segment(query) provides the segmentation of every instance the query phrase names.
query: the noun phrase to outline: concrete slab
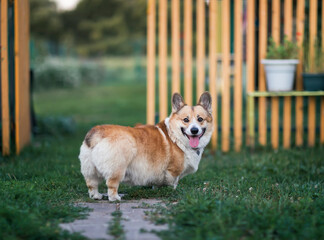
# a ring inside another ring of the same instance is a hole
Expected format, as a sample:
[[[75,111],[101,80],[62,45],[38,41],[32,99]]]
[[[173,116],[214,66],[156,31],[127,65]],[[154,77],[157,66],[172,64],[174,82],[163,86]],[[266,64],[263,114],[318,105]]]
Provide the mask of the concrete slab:
[[[112,203],[103,200],[95,203],[78,203],[78,206],[87,207],[93,209],[93,210],[86,219],[79,220],[69,223],[60,224],[61,228],[70,232],[78,232],[90,239],[114,239],[113,237],[107,234],[109,223],[113,218],[111,214],[116,210],[120,210],[122,213],[122,223],[125,234],[126,240],[156,240],[160,238],[153,233],[149,233],[149,231],[154,230],[158,231],[167,229],[167,225],[155,225],[146,219],[145,211],[149,211],[153,209],[149,207],[162,202],[155,199],[143,199],[145,200],[129,201],[123,201],[120,203]],[[145,230],[145,232],[141,232],[141,230]]]

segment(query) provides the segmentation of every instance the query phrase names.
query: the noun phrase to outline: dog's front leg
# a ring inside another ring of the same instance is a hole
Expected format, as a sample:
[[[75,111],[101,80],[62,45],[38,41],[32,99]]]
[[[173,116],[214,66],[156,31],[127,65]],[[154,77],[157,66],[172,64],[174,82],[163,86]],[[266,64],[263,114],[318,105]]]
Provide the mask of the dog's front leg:
[[[177,186],[178,185],[179,177],[180,176],[174,176],[168,171],[167,170],[165,177],[166,184],[173,187],[175,190]]]
[[[179,177],[178,175],[175,179],[175,180],[173,184],[174,191],[176,189],[178,184],[179,178]]]

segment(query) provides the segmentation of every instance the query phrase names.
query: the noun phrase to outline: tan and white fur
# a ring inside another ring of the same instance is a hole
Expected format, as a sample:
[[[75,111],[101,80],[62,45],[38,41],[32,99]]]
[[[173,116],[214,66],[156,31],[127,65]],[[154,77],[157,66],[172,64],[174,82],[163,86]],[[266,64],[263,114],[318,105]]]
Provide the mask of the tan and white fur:
[[[89,196],[94,199],[102,199],[102,195],[98,191],[98,186],[101,181],[105,180],[108,190],[108,197],[110,201],[121,200],[118,194],[118,188],[121,181],[132,185],[153,186],[170,185],[176,188],[179,180],[188,174],[196,172],[204,149],[209,142],[212,134],[211,96],[207,91],[201,95],[197,106],[187,106],[184,102],[180,94],[175,93],[172,98],[172,112],[170,116],[156,125],[138,125],[133,128],[129,127],[114,125],[102,125],[96,126],[88,132],[81,146],[79,158],[81,163],[81,171],[85,179],[88,188]]]

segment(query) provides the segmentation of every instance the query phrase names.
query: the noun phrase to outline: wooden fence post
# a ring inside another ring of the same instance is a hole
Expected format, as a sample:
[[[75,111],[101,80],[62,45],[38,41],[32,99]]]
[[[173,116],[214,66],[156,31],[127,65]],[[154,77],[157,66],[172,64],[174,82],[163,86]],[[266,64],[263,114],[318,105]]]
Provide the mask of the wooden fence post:
[[[160,121],[166,118],[168,114],[168,93],[167,70],[168,66],[167,61],[167,20],[167,0],[159,0],[159,119]]]
[[[247,84],[246,91],[249,92],[253,92],[255,88],[255,35],[255,0],[249,0],[247,4],[247,58]],[[247,145],[254,146],[254,139],[247,137]],[[254,126],[251,130],[251,126],[247,124],[247,132],[252,132],[252,130],[254,134]],[[249,104],[247,104],[247,106],[246,113],[250,112],[249,111]],[[247,119],[248,121],[248,114],[246,114]],[[249,121],[246,122],[249,123]]]
[[[283,122],[283,146],[286,150],[290,147],[291,129],[291,97],[284,97],[284,101]],[[293,20],[292,11],[293,11],[292,0],[285,0],[284,5],[284,34],[286,35],[287,39],[291,41],[292,39],[292,18]]]
[[[278,149],[279,145],[279,98],[277,97],[272,97],[271,100],[271,141],[273,149]],[[280,0],[273,0],[272,3],[272,35],[273,39],[276,44],[280,44]]]
[[[209,6],[209,77],[210,85],[209,90],[212,97],[212,109],[213,123],[214,131],[212,137],[212,149],[216,149],[217,145],[218,128],[217,123],[217,116],[218,118],[217,109],[218,111],[217,104],[217,87],[216,83],[217,79],[217,57],[216,53],[217,49],[217,41],[216,30],[217,30],[216,26],[217,4],[217,0],[211,0]]]
[[[172,93],[176,92],[180,93],[180,5],[179,0],[172,0],[172,25],[171,23],[172,29]]]
[[[31,133],[30,110],[30,95],[29,88],[30,90],[29,73],[29,1],[23,0],[15,0],[14,5],[14,11],[15,21],[14,25],[15,29],[15,94],[15,121],[16,153],[19,154],[22,148],[26,145],[30,143]]]
[[[8,0],[1,0],[1,44],[0,42],[1,50],[0,48],[1,54],[1,100],[2,122],[1,120],[2,126],[2,155],[10,155],[10,123],[9,100],[9,76],[8,69],[9,71],[8,60]]]
[[[299,50],[299,59],[300,63],[297,65],[296,80],[296,90],[299,91],[303,90],[302,78],[303,58],[303,49],[302,49],[304,38],[304,20],[305,16],[304,12],[305,6],[305,0],[298,0],[297,2],[296,25],[296,35],[298,45],[300,49]],[[303,142],[303,97],[296,97],[296,112],[295,116],[296,120],[296,146],[302,146]]]
[[[266,0],[260,0],[260,12],[259,10],[260,16],[260,25],[259,30],[260,28],[259,37],[259,91],[266,91],[266,84],[264,66],[265,65],[261,64],[260,60],[265,58],[266,57],[267,45],[267,7],[268,1]],[[264,97],[260,97],[259,100],[259,143],[264,146],[267,144],[267,99]]]
[[[223,33],[222,44],[223,51],[222,72],[223,85],[222,94],[222,151],[228,152],[230,148],[230,81],[229,74],[230,70],[229,66],[230,62],[230,20],[230,0],[223,0],[222,4],[223,24],[222,35]]]
[[[192,0],[188,0],[184,1],[184,99],[187,104],[191,105],[193,101],[192,100]]]
[[[314,65],[315,50],[314,45],[316,40],[317,30],[317,1],[315,0],[311,0],[309,4],[310,4],[309,13],[309,40],[310,38],[309,45],[309,54],[310,64],[311,72]],[[309,97],[308,114],[308,145],[312,147],[313,146],[315,145],[315,141],[316,119],[316,104],[315,97]]]
[[[234,35],[235,39],[235,44],[234,48],[235,54],[235,67],[234,100],[234,127],[235,151],[240,151],[242,144],[242,45],[243,41],[242,24],[242,3],[240,0],[235,2],[234,18],[235,24],[235,31]]]
[[[196,44],[197,52],[196,64],[197,66],[197,77],[196,94],[196,98],[199,99],[200,95],[204,92],[205,86],[205,1],[203,0],[197,0],[197,46]]]
[[[147,124],[154,124],[155,122],[155,58],[156,60],[155,51],[155,32],[156,28],[155,24],[156,18],[156,5],[155,0],[148,0],[147,17],[147,73],[147,97],[146,101],[147,105]]]

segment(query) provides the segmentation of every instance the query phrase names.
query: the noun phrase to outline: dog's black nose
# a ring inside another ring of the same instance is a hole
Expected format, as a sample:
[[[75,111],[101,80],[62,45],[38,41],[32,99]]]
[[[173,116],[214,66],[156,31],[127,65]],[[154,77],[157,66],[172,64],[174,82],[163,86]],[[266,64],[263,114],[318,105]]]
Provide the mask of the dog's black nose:
[[[192,134],[197,134],[199,130],[197,129],[199,128],[194,127],[192,128],[190,129],[192,130],[190,130]]]

